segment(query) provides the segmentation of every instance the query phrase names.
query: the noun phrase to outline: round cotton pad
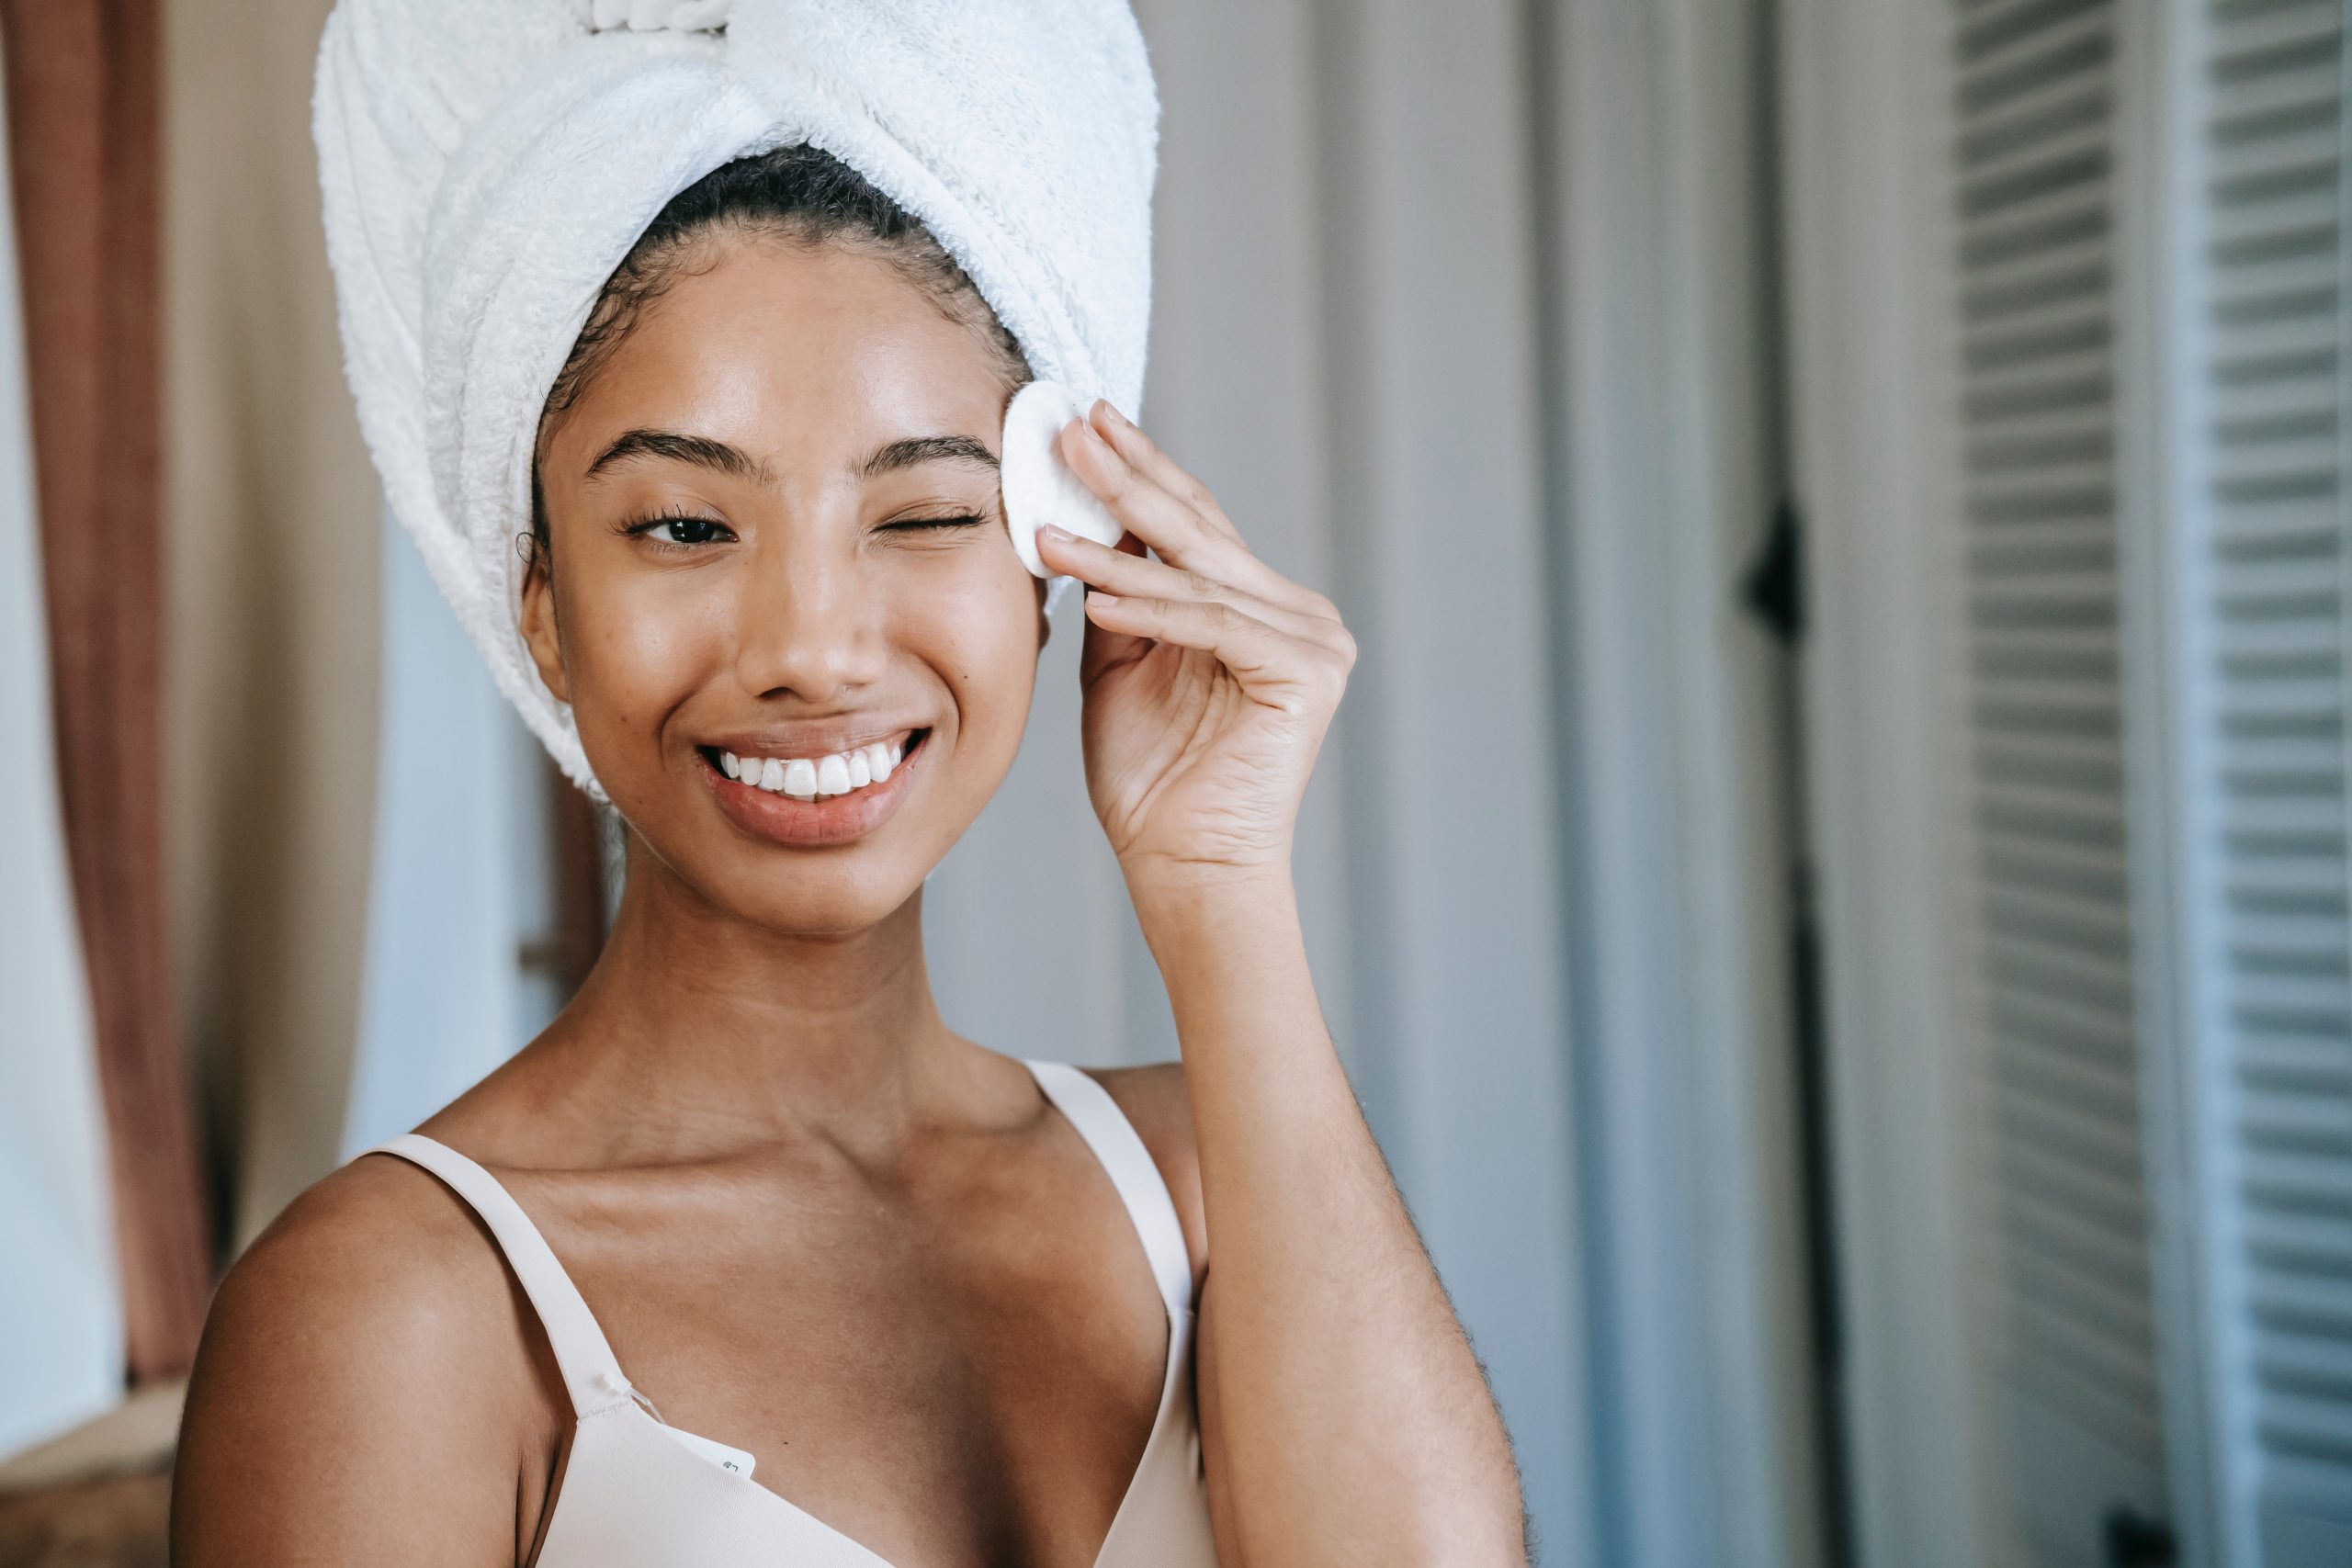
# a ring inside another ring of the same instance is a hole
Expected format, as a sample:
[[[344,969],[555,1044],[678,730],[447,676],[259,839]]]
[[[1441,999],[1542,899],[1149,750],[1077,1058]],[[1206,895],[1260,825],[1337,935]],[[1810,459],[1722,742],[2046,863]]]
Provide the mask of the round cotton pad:
[[[1035,544],[1037,528],[1049,523],[1107,546],[1116,546],[1125,530],[1063,461],[1057,447],[1060,430],[1090,407],[1067,388],[1050,380],[1035,380],[1019,389],[1007,409],[1002,434],[1000,478],[1009,531],[1018,557],[1032,574],[1044,579],[1054,575],[1039,559]]]

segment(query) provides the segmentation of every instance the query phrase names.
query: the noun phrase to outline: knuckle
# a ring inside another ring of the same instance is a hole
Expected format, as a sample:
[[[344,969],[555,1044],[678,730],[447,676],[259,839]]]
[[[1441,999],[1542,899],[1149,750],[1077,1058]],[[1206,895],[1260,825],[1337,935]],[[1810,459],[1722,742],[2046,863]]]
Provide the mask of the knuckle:
[[[1222,585],[1197,570],[1187,569],[1182,572],[1181,580],[1183,590],[1192,596],[1203,600],[1217,599]]]

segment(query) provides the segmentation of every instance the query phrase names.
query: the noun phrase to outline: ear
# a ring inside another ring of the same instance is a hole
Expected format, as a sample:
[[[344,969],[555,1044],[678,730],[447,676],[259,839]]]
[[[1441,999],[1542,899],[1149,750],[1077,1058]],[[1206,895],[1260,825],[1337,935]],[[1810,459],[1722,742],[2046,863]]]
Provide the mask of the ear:
[[[526,533],[518,539],[526,558],[526,572],[520,594],[519,628],[543,682],[559,700],[570,702],[561,654],[554,593],[547,555]]]

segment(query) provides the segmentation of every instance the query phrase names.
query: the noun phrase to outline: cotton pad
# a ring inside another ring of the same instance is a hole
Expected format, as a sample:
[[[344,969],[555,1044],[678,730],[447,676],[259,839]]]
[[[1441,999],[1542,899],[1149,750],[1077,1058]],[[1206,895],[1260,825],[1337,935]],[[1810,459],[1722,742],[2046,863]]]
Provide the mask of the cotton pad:
[[[1057,438],[1062,428],[1091,406],[1062,385],[1049,380],[1035,380],[1019,389],[1008,407],[1002,434],[1000,479],[1009,531],[1017,555],[1032,575],[1046,579],[1054,575],[1036,554],[1035,535],[1048,523],[1107,546],[1116,546],[1125,529],[1061,458]]]

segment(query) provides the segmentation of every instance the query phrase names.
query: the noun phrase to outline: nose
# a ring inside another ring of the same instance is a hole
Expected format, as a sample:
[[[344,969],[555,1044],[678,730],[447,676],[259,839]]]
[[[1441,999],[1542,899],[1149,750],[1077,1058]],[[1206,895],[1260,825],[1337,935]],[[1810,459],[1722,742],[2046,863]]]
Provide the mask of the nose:
[[[878,590],[861,568],[853,525],[785,526],[761,530],[737,606],[737,673],[743,689],[756,697],[789,694],[811,705],[833,705],[880,681],[888,658]]]

